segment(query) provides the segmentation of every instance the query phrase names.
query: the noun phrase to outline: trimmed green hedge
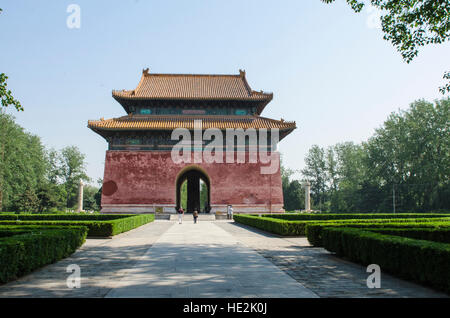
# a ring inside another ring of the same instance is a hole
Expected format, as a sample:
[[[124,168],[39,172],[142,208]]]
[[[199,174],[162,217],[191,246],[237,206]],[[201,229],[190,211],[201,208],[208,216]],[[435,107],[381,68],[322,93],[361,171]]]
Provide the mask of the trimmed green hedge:
[[[154,214],[143,214],[141,215],[128,215],[117,218],[117,215],[111,215],[115,218],[111,220],[96,220],[96,217],[100,215],[88,216],[95,220],[73,220],[74,221],[59,219],[61,220],[46,220],[32,219],[32,218],[22,221],[0,221],[0,225],[30,225],[53,226],[86,226],[88,229],[88,236],[93,237],[110,237],[133,229],[150,222],[154,221]],[[102,215],[105,216],[111,216],[109,215]]]
[[[320,220],[335,220],[358,219],[394,219],[401,218],[399,219],[412,218],[437,218],[450,217],[450,214],[446,213],[379,213],[341,213],[337,214],[333,213],[311,214],[302,213],[304,214],[263,214],[262,217],[266,217],[284,220],[295,221]]]
[[[392,214],[356,215],[319,215],[302,215],[301,221],[298,214],[293,218],[281,216],[266,215],[262,217],[251,215],[236,214],[234,218],[236,222],[252,226],[270,232],[285,236],[298,235],[306,235],[311,244],[315,246],[322,246],[338,255],[347,257],[352,261],[366,265],[374,263],[379,265],[384,271],[437,288],[446,292],[450,292],[450,219],[447,214]],[[376,216],[380,218],[372,218]]]
[[[370,219],[364,220],[364,219],[322,220],[307,220],[301,221],[295,220],[293,221],[270,217],[261,217],[253,215],[236,214],[233,217],[236,222],[258,228],[262,230],[284,236],[306,236],[306,226],[314,224],[331,224],[363,223],[367,224],[380,223],[389,223],[418,222],[422,223],[429,222],[446,221],[450,222],[450,217],[444,218],[422,218],[388,219],[384,218],[380,219]]]
[[[302,235],[304,232],[302,224],[291,222],[293,221],[288,221],[271,218],[265,217],[260,217],[252,215],[247,215],[237,214],[233,216],[234,221],[243,224],[255,227],[265,231],[285,236],[294,235]]]
[[[11,280],[28,273],[40,267],[54,262],[70,255],[85,242],[87,231],[87,227],[46,227],[29,226],[25,227],[0,227],[1,232],[4,236],[0,237],[0,283],[4,283]]]
[[[8,214],[0,215],[0,220],[15,220],[19,221],[36,220],[49,220],[53,221],[60,220],[68,220],[101,221],[112,220],[125,218],[136,215],[132,214],[82,214],[69,213],[65,214]]]
[[[343,223],[336,222],[332,222],[310,223],[306,225],[306,235],[309,243],[317,247],[322,247],[322,229],[329,227],[345,227],[358,228],[368,230],[378,230],[382,231],[383,227],[392,231],[396,229],[412,229],[419,228],[423,229],[426,228],[431,229],[450,228],[450,221],[438,221],[439,219],[416,219],[414,220],[408,220],[406,223],[402,220],[396,220],[393,222],[341,222]]]
[[[430,241],[445,243],[450,243],[450,223],[448,227],[426,228],[390,228],[382,228],[368,229],[369,231],[384,234],[410,238],[414,239]]]
[[[322,229],[322,236],[323,246],[328,250],[335,253],[340,256],[344,256],[352,261],[365,265],[372,264],[378,264],[382,271],[388,272],[403,278],[411,280],[428,285],[446,292],[450,292],[450,244],[419,240],[403,237],[382,234],[362,229],[354,228],[339,228],[327,227]]]

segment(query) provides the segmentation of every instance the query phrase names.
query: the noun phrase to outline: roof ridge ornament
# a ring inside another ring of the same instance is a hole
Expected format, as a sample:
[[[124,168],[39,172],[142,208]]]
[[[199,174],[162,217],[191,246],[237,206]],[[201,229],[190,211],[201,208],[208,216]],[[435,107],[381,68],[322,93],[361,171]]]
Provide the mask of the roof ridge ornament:
[[[239,69],[239,74],[241,77],[245,77],[246,72],[244,71],[246,70],[243,70]]]
[[[149,68],[145,68],[147,69],[143,69],[143,75],[149,75]]]

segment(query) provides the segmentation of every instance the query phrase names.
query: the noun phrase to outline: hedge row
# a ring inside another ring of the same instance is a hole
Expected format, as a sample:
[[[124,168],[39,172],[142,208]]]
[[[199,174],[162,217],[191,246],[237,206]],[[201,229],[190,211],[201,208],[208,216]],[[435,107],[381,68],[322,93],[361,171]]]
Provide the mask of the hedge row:
[[[135,215],[131,214],[83,214],[68,213],[64,214],[4,214],[0,214],[0,220],[15,220],[19,221],[36,220],[50,220],[54,221],[59,220],[74,220],[97,221],[102,221],[120,219],[129,217]]]
[[[110,221],[109,222],[113,223],[112,234],[110,235],[116,235],[125,232],[143,225],[154,221],[156,215],[152,214],[144,214],[142,215],[136,215],[118,220]]]
[[[11,280],[28,273],[40,267],[54,262],[70,255],[79,247],[84,243],[87,233],[87,227],[54,227],[50,228],[33,226],[35,227],[13,228],[1,227],[1,231],[4,236],[0,237],[0,283],[4,283]]]
[[[260,217],[252,215],[241,215],[237,214],[232,217],[236,222],[254,227],[269,232],[285,236],[303,235],[304,231],[304,225],[299,223],[265,217]]]
[[[333,227],[335,228],[340,227],[348,227],[369,230],[379,230],[381,233],[383,228],[389,229],[391,231],[405,229],[426,228],[431,229],[450,228],[450,221],[439,221],[442,219],[417,219],[413,220],[395,220],[392,222],[332,222],[310,223],[306,225],[306,235],[309,243],[317,247],[322,247],[322,232],[324,228]]]
[[[420,218],[390,219],[369,219],[365,220],[361,219],[326,220],[309,220],[301,221],[293,220],[295,221],[283,220],[278,218],[268,217],[261,217],[253,215],[236,214],[233,217],[236,222],[258,228],[262,230],[284,236],[306,236],[306,228],[308,225],[319,224],[327,224],[331,225],[336,224],[361,223],[370,224],[377,223],[397,223],[418,222],[422,223],[429,222],[446,221],[450,222],[450,218]]]
[[[414,239],[430,241],[445,243],[450,243],[450,223],[448,227],[426,228],[390,228],[381,228],[369,229],[369,231],[384,234],[410,238]]]
[[[94,221],[76,220],[71,221],[59,220],[42,220],[10,221],[0,221],[0,225],[30,225],[53,226],[84,226],[88,228],[88,236],[93,237],[110,237],[133,229],[153,221],[155,216],[152,214],[144,214],[142,215],[128,215],[124,217],[111,220],[100,221],[92,220]]]
[[[340,256],[344,256],[352,261],[365,265],[372,264],[378,264],[382,271],[388,272],[404,278],[428,285],[446,292],[450,292],[450,244],[427,241],[377,233],[357,228],[341,228],[325,227],[322,233],[323,246],[328,250],[335,253]]]
[[[332,213],[310,214],[302,213],[304,214],[263,214],[262,217],[266,217],[284,220],[288,220],[293,221],[297,220],[301,221],[314,220],[335,220],[358,219],[394,219],[401,218],[399,219],[410,218],[437,218],[450,217],[450,213],[353,213],[355,214],[347,213],[342,213],[336,214]]]

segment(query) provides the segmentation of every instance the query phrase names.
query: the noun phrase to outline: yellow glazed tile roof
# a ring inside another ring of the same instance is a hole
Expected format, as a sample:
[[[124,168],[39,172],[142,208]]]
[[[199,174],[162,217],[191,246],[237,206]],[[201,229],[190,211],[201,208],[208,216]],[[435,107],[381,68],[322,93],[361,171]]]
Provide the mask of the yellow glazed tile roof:
[[[245,72],[240,70],[240,75],[208,75],[186,74],[150,74],[148,69],[144,70],[140,81],[136,89],[132,90],[113,90],[112,94],[115,99],[168,99],[213,100],[229,100],[270,101],[273,97],[272,93],[257,92],[252,90],[248,84],[245,77]]]
[[[258,129],[265,128],[277,128],[281,130],[292,130],[296,128],[295,122],[280,121],[258,116],[216,116],[212,115],[200,116],[178,115],[130,115],[122,117],[104,120],[88,121],[88,127],[95,130],[172,130],[178,128],[194,129],[194,120],[202,120],[202,129],[215,128],[221,129],[234,128],[241,128],[245,129],[252,128]]]

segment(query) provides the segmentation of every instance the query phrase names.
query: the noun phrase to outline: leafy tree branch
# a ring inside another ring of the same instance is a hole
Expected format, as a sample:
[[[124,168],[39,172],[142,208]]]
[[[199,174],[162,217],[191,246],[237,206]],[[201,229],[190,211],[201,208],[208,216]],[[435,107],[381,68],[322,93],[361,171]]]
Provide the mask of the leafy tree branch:
[[[345,0],[355,12],[361,12],[366,3],[370,3],[374,7],[384,13],[381,17],[381,24],[384,35],[384,39],[390,41],[401,55],[403,59],[406,63],[410,63],[418,54],[419,48],[431,44],[439,44],[450,40],[450,1],[446,0],[368,0],[364,2],[359,0]],[[440,88],[440,92],[444,94],[450,92],[450,81],[445,86]],[[444,74],[444,79],[450,80],[449,72]],[[331,3],[336,0],[321,0],[325,3]]]

